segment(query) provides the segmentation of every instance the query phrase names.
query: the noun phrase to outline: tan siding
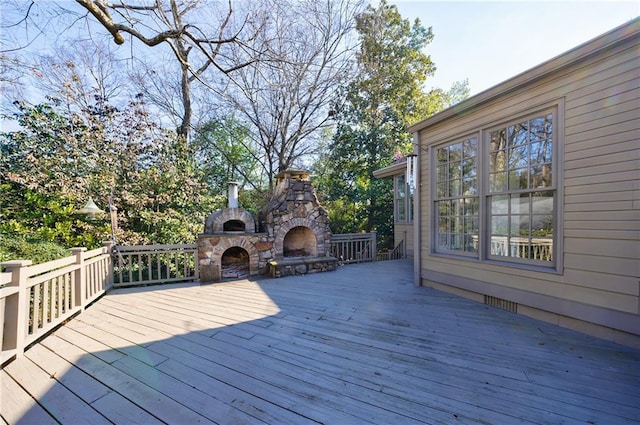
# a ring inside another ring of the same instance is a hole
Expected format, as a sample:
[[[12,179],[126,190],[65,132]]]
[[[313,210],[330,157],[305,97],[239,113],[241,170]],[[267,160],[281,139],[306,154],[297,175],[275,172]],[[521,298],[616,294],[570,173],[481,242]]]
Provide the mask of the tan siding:
[[[640,214],[638,197],[640,192],[640,103],[639,56],[636,42],[607,50],[506,95],[434,124],[419,132],[423,149],[475,133],[494,125],[543,108],[557,102],[563,102],[564,121],[556,124],[564,129],[564,138],[555,146],[563,153],[560,165],[562,178],[558,188],[563,196],[559,201],[563,219],[563,269],[558,273],[525,269],[483,261],[473,261],[430,254],[431,204],[428,187],[424,180],[421,192],[422,224],[421,228],[422,266],[424,273],[430,271],[456,275],[463,279],[471,279],[518,290],[630,313],[639,314],[640,304]],[[429,175],[428,155],[423,155],[421,170],[423,178]],[[571,311],[560,311],[554,313],[571,315]],[[456,281],[439,283],[456,285]]]
[[[565,170],[572,170],[578,168],[592,168],[596,166],[601,166],[609,164],[613,164],[617,171],[617,164],[629,161],[630,158],[635,158],[640,160],[640,154],[637,149],[633,150],[619,151],[615,151],[616,147],[614,144],[609,153],[596,157],[592,156],[583,159],[570,161],[565,161]]]
[[[606,127],[625,123],[632,128],[638,124],[638,110],[630,110],[632,111],[623,112],[619,114],[611,115],[607,115],[607,111],[601,111],[592,119],[586,122],[577,123],[576,125],[566,127],[567,134],[573,134],[590,131],[602,127]]]
[[[606,290],[623,294],[634,296],[640,295],[640,285],[635,277],[629,276],[624,276],[584,270],[571,270],[566,271],[565,276],[565,280],[571,282],[580,282],[582,286],[603,290]]]
[[[640,181],[628,180],[612,183],[598,183],[587,186],[580,185],[578,186],[565,186],[565,195],[567,196],[571,195],[592,194],[619,191],[631,191],[640,189]]]
[[[572,161],[585,158],[598,157],[609,154],[613,151],[620,152],[630,152],[637,151],[640,137],[640,129],[616,134],[607,137],[591,139],[589,144],[585,143],[575,143],[569,146],[565,144],[565,160],[568,164]]]
[[[630,259],[639,259],[640,251],[640,245],[638,241],[628,240],[611,240],[579,238],[566,238],[565,247],[565,253],[570,253],[610,257],[614,257]]]
[[[594,229],[590,228],[584,229],[575,229],[568,230],[565,228],[564,236],[568,238],[578,238],[601,239],[626,240],[635,241],[636,244],[640,244],[640,230],[624,229],[626,230],[614,230]],[[636,223],[634,227],[640,227]]]
[[[565,196],[565,204],[584,203],[598,203],[605,202],[628,201],[632,201],[635,196],[633,190],[615,190],[615,189],[608,192],[595,192],[577,195],[569,195]]]
[[[520,270],[498,271],[498,267],[494,266],[489,269],[485,267],[468,267],[457,260],[454,264],[448,264],[435,261],[430,261],[422,266],[432,271],[447,273],[452,273],[472,279],[488,282],[522,291],[531,291],[559,298],[566,298],[579,302],[632,313],[638,313],[637,296],[612,292],[608,288],[602,289],[596,289],[563,281],[554,275],[541,276]],[[541,279],[545,276],[549,279]]]
[[[632,99],[622,103],[615,103],[604,106],[592,103],[587,111],[573,116],[567,116],[565,122],[565,126],[567,133],[572,133],[580,131],[575,129],[580,129],[584,126],[591,130],[594,126],[599,127],[599,122],[604,122],[608,125],[620,122],[638,120],[637,109],[637,96],[634,96]],[[576,111],[567,108],[565,112],[570,113]],[[638,91],[633,91],[632,94],[637,94]],[[618,99],[609,99],[613,102]]]
[[[640,220],[567,220],[565,223],[565,235],[575,229],[582,230],[586,229],[590,231],[595,231],[592,229],[597,229],[604,232],[613,231],[627,231],[634,232],[640,230]]]
[[[572,213],[565,213],[565,222],[569,223],[575,221],[581,221],[588,220],[604,222],[609,221],[613,222],[620,221],[638,221],[638,212],[634,210],[628,210],[626,211],[616,211],[614,215],[606,211],[597,211],[586,214],[582,212]]]
[[[618,54],[614,61],[610,61],[605,58],[594,65],[587,65],[573,72],[579,85],[574,84],[569,91],[572,99],[568,106],[571,108],[592,102],[598,99],[611,99],[627,90],[637,88],[637,66],[637,58],[633,58],[631,49],[621,54],[623,55]],[[583,80],[580,74],[589,73]]]
[[[589,91],[586,96],[579,97],[572,97],[571,101],[567,102],[567,110],[570,111],[568,118],[588,112],[596,108],[601,108],[606,107],[614,103],[621,103],[638,98],[638,83],[635,79],[637,71],[630,71],[622,75],[617,76],[609,81],[606,87],[594,92]],[[577,92],[572,95],[577,96]]]
[[[640,271],[638,259],[634,259],[581,254],[565,253],[565,264],[570,264],[572,269],[576,270],[580,270],[624,276],[635,277],[636,280]]]
[[[565,186],[580,185],[582,186],[587,185],[604,183],[621,182],[638,179],[638,161],[627,161],[624,165],[616,166],[614,171],[610,166],[588,169],[570,170],[570,178],[565,178],[564,182]]]

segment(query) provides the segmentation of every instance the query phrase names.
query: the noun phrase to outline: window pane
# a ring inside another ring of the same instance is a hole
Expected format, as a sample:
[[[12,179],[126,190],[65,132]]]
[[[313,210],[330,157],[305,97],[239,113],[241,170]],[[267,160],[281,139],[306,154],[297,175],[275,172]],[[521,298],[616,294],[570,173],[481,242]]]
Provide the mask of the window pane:
[[[525,146],[520,146],[515,148],[509,149],[509,161],[508,165],[510,169],[527,167],[529,163],[528,160],[528,152],[527,145],[523,145]]]
[[[465,179],[463,180],[463,184],[462,195],[468,196],[469,195],[473,195],[477,194],[476,179],[474,178],[470,178],[472,179]]]
[[[404,198],[397,200],[397,221],[402,221],[406,220],[406,211],[405,202]]]
[[[515,194],[511,196],[510,206],[512,214],[529,214],[530,204],[530,195],[527,193],[523,194]]]
[[[506,150],[498,150],[500,151],[490,152],[490,162],[489,166],[490,168],[489,172],[497,172],[501,171],[506,170],[507,161]]]
[[[461,143],[457,143],[449,146],[449,162],[460,161],[462,158],[462,145]]]
[[[497,196],[491,196],[491,215],[502,214],[508,214],[509,210],[508,211],[508,207],[509,195],[501,195]]]
[[[553,216],[550,214],[547,215],[536,215],[532,216],[532,237],[539,238],[553,238]]]
[[[489,190],[492,192],[499,192],[506,191],[507,187],[506,186],[506,172],[502,172],[498,173],[494,173],[489,175]]]
[[[460,196],[461,194],[461,183],[459,179],[455,179],[457,180],[451,180],[449,186],[449,196],[454,197]]]
[[[440,217],[439,222],[439,232],[448,232],[450,229],[450,219],[447,217]]]
[[[491,235],[497,235],[504,236],[508,235],[508,216],[493,216],[491,219]]]
[[[509,234],[512,236],[523,236],[528,237],[529,233],[529,215],[511,215],[511,225]]]
[[[448,149],[446,148],[439,148],[437,151],[437,159],[438,163],[446,163],[448,160]]]
[[[553,213],[553,196],[554,192],[546,191],[548,192],[537,192],[533,193],[532,200],[532,213],[535,215],[545,215]]]
[[[441,198],[449,196],[448,195],[448,182],[445,181],[445,182],[437,184],[437,197]]]
[[[398,198],[403,198],[405,195],[406,185],[405,180],[405,176],[403,175],[401,176],[396,177],[396,193]]]
[[[528,140],[528,122],[524,122],[508,127],[507,131],[509,147],[512,148],[522,146],[526,147]]]
[[[506,147],[506,132],[505,128],[500,130],[492,131],[490,134],[490,151],[492,152],[500,150],[504,150]]]
[[[451,215],[450,214],[450,205],[449,201],[439,201],[438,204],[439,215],[442,217]]]
[[[552,183],[552,179],[551,164],[538,164],[533,166],[530,170],[530,188],[541,188],[550,187]]]
[[[497,256],[509,256],[509,241],[507,237],[495,236],[491,236],[490,243],[490,254]]]
[[[477,153],[477,141],[474,137],[470,139],[466,140],[463,143],[463,154],[464,158],[471,158],[475,160]]]
[[[439,182],[444,181],[448,179],[448,165],[444,164],[446,165],[438,165],[437,168],[437,181]]]
[[[478,198],[474,197],[475,198],[466,198],[464,202],[464,207],[463,214],[467,216],[478,216],[479,210],[479,202]]]
[[[477,236],[471,235],[466,235],[465,238],[465,251],[477,253],[478,251],[478,241]]]
[[[528,169],[517,169],[509,172],[509,190],[527,189],[529,181],[528,174]]]
[[[449,163],[449,179],[459,179],[461,176],[461,161],[455,161]]]
[[[479,221],[477,217],[465,217],[464,222],[464,227],[465,233],[475,235],[477,235],[478,231],[478,223]]]
[[[449,234],[447,233],[439,233],[438,236],[438,247],[441,248],[448,248],[449,244]]]
[[[451,237],[451,245],[449,249],[454,250],[463,250],[464,246],[464,239],[462,234],[452,234]]]
[[[467,159],[463,161],[462,166],[462,176],[465,177],[475,177],[477,172],[477,168],[475,159]]]

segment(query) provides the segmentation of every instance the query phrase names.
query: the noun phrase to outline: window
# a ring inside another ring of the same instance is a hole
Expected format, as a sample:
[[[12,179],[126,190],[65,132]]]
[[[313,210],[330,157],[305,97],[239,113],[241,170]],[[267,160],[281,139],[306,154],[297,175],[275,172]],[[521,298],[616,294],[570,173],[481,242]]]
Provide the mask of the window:
[[[555,111],[547,111],[484,130],[481,137],[472,136],[433,148],[432,160],[434,252],[468,256],[484,260],[498,260],[519,263],[553,266],[557,208],[556,180],[554,176],[554,123]]]
[[[488,251],[490,257],[553,262],[553,246],[555,207],[555,186],[553,176],[553,114],[549,113],[524,120],[488,131],[489,157],[489,185],[488,204],[490,228],[490,247]]]
[[[406,194],[407,190],[406,179],[405,175],[401,175],[395,177],[395,194],[394,198],[395,206],[395,212],[394,216],[396,222],[403,222],[407,221],[407,203]]]
[[[395,176],[394,181],[394,222],[406,224],[413,222],[413,207],[414,197],[412,189],[411,191],[406,181],[406,177],[404,174]]]
[[[477,139],[473,137],[436,149],[436,186],[435,207],[437,223],[436,251],[456,251],[462,253],[478,253],[479,205],[477,171]]]

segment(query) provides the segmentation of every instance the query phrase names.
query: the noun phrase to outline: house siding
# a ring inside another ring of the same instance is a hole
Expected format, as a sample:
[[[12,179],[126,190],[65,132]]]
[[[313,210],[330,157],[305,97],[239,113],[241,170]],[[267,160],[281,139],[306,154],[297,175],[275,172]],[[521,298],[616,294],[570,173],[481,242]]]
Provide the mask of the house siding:
[[[620,335],[640,335],[640,49],[637,35],[625,42],[581,59],[541,78],[482,104],[473,106],[418,131],[420,144],[421,202],[420,251],[422,284],[464,293],[473,298],[478,294],[486,294],[522,304],[522,312],[532,315],[538,310],[540,318],[556,317],[555,322],[585,331],[591,327],[598,336],[614,335],[610,339],[621,339]],[[430,176],[429,147],[471,134],[476,134],[490,126],[549,105],[559,104],[559,121],[556,127],[560,132],[557,142],[559,170],[554,170],[558,183],[559,214],[557,230],[562,237],[559,268],[554,272],[520,268],[433,253],[430,235],[432,212],[430,186],[425,178]],[[638,20],[631,24],[638,32]],[[612,333],[602,332],[603,327],[611,329]]]

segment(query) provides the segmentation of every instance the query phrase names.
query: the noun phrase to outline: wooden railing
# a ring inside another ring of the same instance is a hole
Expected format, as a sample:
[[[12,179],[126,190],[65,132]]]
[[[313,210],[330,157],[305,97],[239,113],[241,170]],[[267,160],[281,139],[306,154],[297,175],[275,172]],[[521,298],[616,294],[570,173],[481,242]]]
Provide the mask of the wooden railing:
[[[378,252],[377,256],[377,260],[380,261],[391,260],[402,259],[406,258],[405,240],[401,240],[394,248],[394,249],[390,251],[386,251]]]
[[[104,247],[89,251],[84,248],[71,248],[72,256],[32,266],[32,260],[17,260],[5,262],[0,265],[6,271],[0,274],[0,327],[3,331],[0,341],[0,365],[15,356],[21,356],[25,348],[80,311],[109,289],[112,284],[111,244],[107,243]]]
[[[337,258],[342,262],[346,264],[353,263],[376,261],[376,246],[377,242],[376,235],[376,231],[368,233],[333,234],[331,238],[331,255]]]
[[[111,288],[175,282],[197,281],[199,278],[197,244],[125,246],[115,246],[106,242],[104,247],[89,251],[84,248],[71,248],[72,256],[36,265],[29,260],[17,260],[0,263],[5,272],[0,272],[0,328],[4,330],[0,336],[0,364],[23,354],[25,349],[62,323],[82,310]],[[330,252],[344,264],[376,261],[376,232],[332,235]]]
[[[197,252],[197,244],[178,244],[174,245],[149,245],[127,246],[116,246],[114,250],[114,287],[122,287],[175,282],[194,281],[199,279]]]

